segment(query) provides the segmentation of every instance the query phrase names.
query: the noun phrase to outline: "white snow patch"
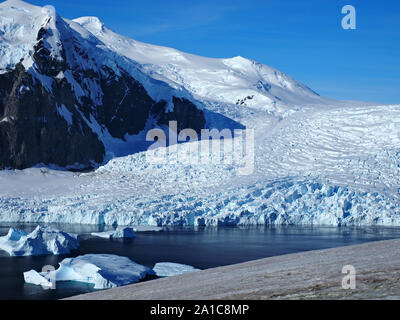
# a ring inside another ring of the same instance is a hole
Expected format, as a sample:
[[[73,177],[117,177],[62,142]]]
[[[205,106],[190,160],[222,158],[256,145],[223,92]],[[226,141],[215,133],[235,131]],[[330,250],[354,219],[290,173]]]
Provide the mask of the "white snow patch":
[[[61,80],[65,78],[63,71],[60,71],[56,76],[55,78]]]
[[[82,96],[83,97],[86,95],[84,91],[80,85],[75,79],[71,71],[72,70],[66,70],[64,73],[64,77],[66,78],[68,82],[71,86],[75,94],[79,102]]]
[[[73,123],[73,114],[68,110],[64,104],[61,104],[63,105],[57,107],[57,111],[61,117],[62,116],[65,119],[69,126],[71,126]]]

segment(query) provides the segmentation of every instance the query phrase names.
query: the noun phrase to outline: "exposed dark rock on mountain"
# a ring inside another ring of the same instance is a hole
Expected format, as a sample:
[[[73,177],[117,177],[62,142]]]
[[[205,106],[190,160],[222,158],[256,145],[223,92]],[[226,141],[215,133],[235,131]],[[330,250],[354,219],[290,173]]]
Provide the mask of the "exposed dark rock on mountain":
[[[184,98],[173,97],[174,110],[165,112],[166,102],[162,101],[153,107],[152,112],[153,116],[155,116],[159,124],[168,125],[170,121],[178,121],[178,131],[186,128],[190,128],[194,130],[200,135],[201,129],[205,128],[206,123],[203,111],[198,109],[192,102]]]
[[[33,66],[27,71],[22,61],[7,72],[0,74],[0,168],[25,168],[40,164],[52,164],[68,168],[92,168],[104,160],[106,150],[102,137],[108,134],[112,138],[125,140],[126,135],[136,135],[145,129],[149,119],[155,117],[155,125],[167,124],[172,120],[178,121],[179,128],[192,128],[199,132],[206,124],[204,113],[189,100],[175,97],[172,98],[174,109],[167,112],[165,101],[153,101],[141,83],[118,65],[110,67],[107,59],[102,62],[96,55],[103,54],[96,48],[92,51],[88,51],[88,40],[84,45],[75,32],[60,18],[52,15],[38,32],[36,42],[32,49]],[[59,40],[54,45],[54,38],[59,32]]]

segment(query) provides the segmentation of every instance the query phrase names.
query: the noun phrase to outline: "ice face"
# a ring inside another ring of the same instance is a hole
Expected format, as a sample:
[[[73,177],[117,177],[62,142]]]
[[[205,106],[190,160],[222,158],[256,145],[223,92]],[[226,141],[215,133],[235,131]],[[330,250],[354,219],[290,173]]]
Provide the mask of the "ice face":
[[[10,228],[10,229],[6,237],[7,237],[9,241],[18,241],[22,238],[21,237],[27,236],[27,233],[22,230],[14,229],[15,228]]]
[[[12,256],[29,256],[53,254],[55,255],[66,254],[70,253],[70,251],[78,248],[79,244],[79,240],[77,235],[67,233],[48,227],[37,226],[35,230],[28,234],[21,230],[17,230],[11,228],[6,236],[0,238],[0,249],[6,251]]]

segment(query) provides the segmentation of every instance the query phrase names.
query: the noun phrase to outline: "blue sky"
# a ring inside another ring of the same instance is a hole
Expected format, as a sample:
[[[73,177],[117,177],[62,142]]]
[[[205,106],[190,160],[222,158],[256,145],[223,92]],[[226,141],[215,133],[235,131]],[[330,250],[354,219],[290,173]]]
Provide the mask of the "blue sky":
[[[41,5],[50,4],[56,7],[58,14],[68,18],[90,15],[97,16],[109,27],[117,32],[141,41],[172,47],[191,53],[213,57],[230,57],[240,55],[274,67],[292,76],[321,94],[338,99],[370,101],[388,103],[400,103],[400,1],[394,0],[377,1],[367,0],[280,0],[240,0],[204,0],[200,1],[190,0],[140,0],[87,0],[83,1],[39,0],[29,0],[34,4]],[[345,30],[341,28],[341,8],[348,3],[356,7],[357,19],[357,30]]]

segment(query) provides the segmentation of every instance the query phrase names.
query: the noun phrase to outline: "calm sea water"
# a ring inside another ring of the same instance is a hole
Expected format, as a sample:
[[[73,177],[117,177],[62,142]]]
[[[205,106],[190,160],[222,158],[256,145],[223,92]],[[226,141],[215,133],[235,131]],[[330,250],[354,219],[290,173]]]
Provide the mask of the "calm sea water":
[[[58,282],[56,290],[44,290],[42,287],[24,283],[23,272],[32,269],[40,271],[44,265],[54,265],[56,268],[62,259],[89,253],[106,253],[126,256],[138,263],[151,267],[157,262],[174,262],[188,264],[202,269],[237,263],[267,257],[302,251],[326,248],[394,238],[400,238],[400,228],[392,228],[370,227],[366,228],[302,227],[292,226],[278,227],[216,228],[195,229],[191,228],[170,228],[164,231],[137,233],[134,240],[109,240],[90,237],[90,232],[102,230],[95,226],[67,225],[54,225],[62,230],[82,234],[83,240],[79,249],[68,256],[18,257],[11,257],[6,253],[0,251],[0,299],[57,299],[94,291],[91,285],[74,282]],[[35,225],[0,224],[0,236],[5,235],[10,227],[18,227],[27,231],[33,230]]]

